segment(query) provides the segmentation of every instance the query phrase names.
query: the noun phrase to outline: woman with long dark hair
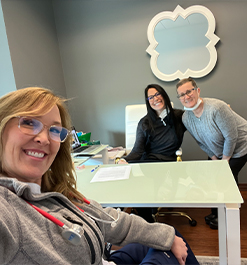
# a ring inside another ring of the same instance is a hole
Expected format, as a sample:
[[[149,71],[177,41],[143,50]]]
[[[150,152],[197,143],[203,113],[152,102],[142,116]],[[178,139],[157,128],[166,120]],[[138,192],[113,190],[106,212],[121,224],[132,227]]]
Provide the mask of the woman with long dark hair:
[[[165,90],[159,84],[150,84],[145,89],[145,98],[147,110],[147,114],[139,121],[137,128],[135,144],[131,152],[124,158],[120,159],[118,163],[141,162],[153,162],[176,161],[176,152],[180,147],[182,143],[185,130],[186,130],[182,122],[182,117],[183,111],[178,109],[173,109],[170,99]]]
[[[117,162],[120,164],[150,162],[161,162],[176,161],[177,157],[176,152],[180,147],[182,143],[185,130],[186,130],[182,122],[183,111],[178,109],[173,109],[170,99],[165,90],[159,84],[150,84],[145,89],[145,100],[147,109],[147,113],[139,122],[137,127],[136,138],[134,146],[130,153],[126,157],[122,158]],[[149,222],[154,222],[153,215],[157,212],[157,208],[135,208],[134,212]]]

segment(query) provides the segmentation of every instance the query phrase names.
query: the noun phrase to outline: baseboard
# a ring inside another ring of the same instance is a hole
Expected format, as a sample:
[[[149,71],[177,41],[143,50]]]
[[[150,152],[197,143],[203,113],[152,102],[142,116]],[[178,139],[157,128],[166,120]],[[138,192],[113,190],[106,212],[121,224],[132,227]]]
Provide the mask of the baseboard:
[[[242,191],[247,191],[247,183],[241,183],[237,186],[239,186],[239,190]]]
[[[196,256],[197,259],[200,265],[219,265],[219,257],[207,256]],[[247,265],[247,258],[241,258],[241,265]]]

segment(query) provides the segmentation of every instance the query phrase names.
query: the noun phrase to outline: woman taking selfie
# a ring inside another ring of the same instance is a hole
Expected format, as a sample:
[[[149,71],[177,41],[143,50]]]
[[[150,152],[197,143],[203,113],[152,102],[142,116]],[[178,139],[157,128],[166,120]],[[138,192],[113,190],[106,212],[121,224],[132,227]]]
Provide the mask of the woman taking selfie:
[[[71,137],[70,133],[71,123],[64,99],[56,96],[49,90],[42,88],[32,87],[14,91],[0,98],[0,173],[0,233],[1,237],[0,246],[0,264],[122,264],[126,261],[117,257],[118,251],[108,257],[109,261],[103,260],[105,242],[128,247],[130,242],[136,242],[133,247],[139,254],[142,249],[142,257],[138,254],[146,264],[168,264],[173,261],[177,264],[198,264],[193,254],[182,237],[176,235],[173,227],[163,224],[149,224],[139,216],[132,216],[111,208],[104,209],[97,202],[87,199],[76,190],[75,173],[71,156]],[[144,251],[142,245],[148,246]]]

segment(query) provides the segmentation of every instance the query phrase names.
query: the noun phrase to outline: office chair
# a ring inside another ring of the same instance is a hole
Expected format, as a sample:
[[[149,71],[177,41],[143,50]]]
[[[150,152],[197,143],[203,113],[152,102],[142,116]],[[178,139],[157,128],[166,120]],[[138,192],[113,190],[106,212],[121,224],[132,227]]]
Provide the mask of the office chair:
[[[137,104],[133,105],[127,105],[125,109],[125,146],[127,155],[130,152],[134,145],[136,136],[136,131],[139,120],[147,114],[146,104]],[[154,222],[158,222],[158,217],[163,217],[167,215],[183,216],[189,219],[189,224],[192,226],[196,226],[197,222],[185,213],[183,212],[175,212],[171,211],[165,212],[162,211],[162,208],[158,208],[157,214],[153,215]],[[176,153],[177,157],[177,161],[180,162],[182,161],[182,149],[180,148]],[[173,102],[172,105],[173,107]]]

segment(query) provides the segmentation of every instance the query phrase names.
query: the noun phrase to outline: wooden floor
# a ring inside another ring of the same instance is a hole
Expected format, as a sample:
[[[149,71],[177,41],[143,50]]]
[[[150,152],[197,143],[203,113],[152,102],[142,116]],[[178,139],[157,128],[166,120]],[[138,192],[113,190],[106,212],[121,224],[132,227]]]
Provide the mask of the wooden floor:
[[[172,225],[182,234],[190,245],[195,255],[210,256],[219,256],[218,247],[218,230],[213,230],[205,223],[204,218],[206,215],[210,214],[210,209],[199,208],[195,208],[185,209],[187,208],[175,209],[174,207],[173,211],[182,210],[180,211],[186,212],[189,216],[197,221],[197,225],[194,227],[190,226],[187,218],[183,217],[174,216],[160,217],[159,221]],[[247,258],[247,202],[242,204],[240,210],[241,249],[241,258]],[[241,193],[244,201],[247,201],[247,190],[242,190]]]
[[[179,209],[174,207],[173,211],[181,211],[186,212],[189,216],[197,221],[197,225],[193,227],[190,225],[188,219],[185,217],[172,216],[160,217],[158,222],[163,222],[171,225],[175,227],[184,237],[187,241],[191,247],[195,255],[206,256],[219,256],[218,239],[218,230],[211,230],[205,222],[204,217],[211,213],[210,209],[200,208],[183,208]],[[247,186],[244,186],[243,190],[240,188],[241,193],[244,201],[246,202],[241,205],[240,212],[241,253],[241,258],[247,258],[247,190]],[[113,246],[112,250],[113,249],[119,249],[119,247]]]

